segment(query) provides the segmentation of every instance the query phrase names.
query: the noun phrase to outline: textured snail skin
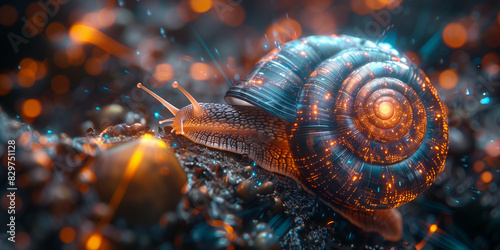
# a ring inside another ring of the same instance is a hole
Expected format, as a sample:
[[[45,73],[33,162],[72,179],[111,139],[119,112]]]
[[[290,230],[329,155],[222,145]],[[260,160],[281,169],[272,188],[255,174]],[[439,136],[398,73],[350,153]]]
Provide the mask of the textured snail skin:
[[[203,115],[195,116],[191,105],[182,108],[176,115],[173,126],[175,131],[198,143],[211,147],[247,155],[263,168],[292,178],[354,224],[367,231],[373,231],[392,241],[402,239],[402,217],[399,211],[393,208],[413,200],[433,183],[438,173],[443,170],[448,148],[448,127],[444,107],[435,90],[423,72],[419,70],[390,46],[378,45],[362,39],[346,36],[313,37],[295,40],[285,44],[282,50],[272,52],[259,61],[249,74],[227,92],[225,101],[234,105],[218,104],[200,104]]]
[[[235,106],[226,104],[204,103],[199,103],[204,113],[199,117],[193,116],[193,106],[189,105],[179,110],[172,125],[177,134],[181,134],[195,142],[210,147],[241,154],[246,154],[260,166],[267,170],[297,179],[298,175],[294,163],[288,142],[288,137],[286,131],[288,123],[276,117],[270,115],[264,111],[258,108],[249,106]]]

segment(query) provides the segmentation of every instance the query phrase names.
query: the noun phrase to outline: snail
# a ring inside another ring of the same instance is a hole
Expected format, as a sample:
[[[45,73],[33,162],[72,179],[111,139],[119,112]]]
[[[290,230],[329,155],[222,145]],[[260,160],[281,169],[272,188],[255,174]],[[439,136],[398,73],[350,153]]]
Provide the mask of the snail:
[[[179,110],[139,83],[138,87],[145,90],[165,105],[175,117],[161,122],[172,122],[173,131],[205,146],[247,155],[264,169],[290,177],[355,225],[366,231],[377,232],[387,240],[396,241],[402,238],[402,216],[395,207],[408,203],[428,188],[443,169],[448,147],[448,128],[445,108],[433,86],[423,72],[388,44],[377,44],[357,37],[333,36],[312,36],[291,41],[285,44],[281,50],[276,49],[258,61],[246,76],[227,91],[225,99],[228,104],[199,103],[175,81],[172,86],[183,92],[192,104]]]

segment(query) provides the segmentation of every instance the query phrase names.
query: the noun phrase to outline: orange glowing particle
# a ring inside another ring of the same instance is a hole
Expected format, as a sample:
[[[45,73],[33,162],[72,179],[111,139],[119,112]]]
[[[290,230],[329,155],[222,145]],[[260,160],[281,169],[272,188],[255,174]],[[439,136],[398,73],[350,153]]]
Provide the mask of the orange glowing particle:
[[[53,60],[56,65],[60,68],[68,68],[70,65],[66,54],[64,50],[59,50],[54,53],[54,55]]]
[[[115,21],[116,17],[114,13],[111,9],[105,8],[104,8],[97,13],[97,19],[101,27],[108,27],[112,25]]]
[[[164,63],[156,66],[154,76],[158,81],[167,81],[174,77],[174,71],[173,67],[170,64]]]
[[[192,78],[196,80],[202,81],[206,80],[210,78],[210,68],[207,64],[203,63],[194,63],[192,64],[191,65],[189,71]]]
[[[498,73],[500,70],[500,57],[495,52],[491,52],[483,56],[483,57],[481,61],[481,67],[485,69],[488,73],[493,75],[494,74]]]
[[[334,142],[331,142],[330,145],[333,146],[334,144]]]
[[[190,7],[194,10],[193,11],[200,13],[203,13],[209,10],[213,5],[213,1],[211,0],[189,0]]]
[[[430,229],[430,233],[434,233],[437,229],[438,228],[436,224],[432,224],[434,225],[431,225]]]
[[[13,85],[11,80],[9,76],[4,74],[0,74],[0,96],[5,95],[7,95],[12,89],[12,85]]]
[[[36,73],[35,74],[35,79],[37,80],[41,79],[46,75],[47,71],[46,60],[45,62],[41,62],[37,63],[38,67],[38,69]]]
[[[14,245],[19,249],[24,249],[29,247],[31,242],[31,238],[29,234],[25,232],[19,232],[16,236]],[[4,244],[4,242],[1,243]]]
[[[22,69],[24,69],[32,71],[34,74],[38,69],[38,65],[36,61],[34,59],[30,58],[24,58],[24,59],[20,61],[19,66]]]
[[[36,79],[35,73],[32,71],[28,69],[22,69],[18,72],[17,76],[17,80],[19,85],[26,88],[31,87],[34,83]]]
[[[69,90],[70,82],[68,78],[66,76],[62,75],[57,75],[53,77],[51,81],[51,89],[57,94],[62,94],[68,91]]]
[[[485,163],[482,161],[476,161],[473,165],[473,170],[477,173],[481,172],[481,170],[482,172],[485,166]]]
[[[491,141],[487,143],[486,148],[486,153],[493,157],[497,157],[500,156],[500,140],[496,139],[498,140]]]
[[[95,233],[91,235],[87,241],[86,246],[87,249],[90,250],[97,250],[100,246],[102,242],[102,237],[100,234],[96,233]]]
[[[357,177],[358,176],[354,176],[353,179],[353,181],[356,181]]]
[[[231,27],[236,27],[243,23],[245,19],[246,15],[245,10],[239,4],[238,6],[234,6],[232,10],[230,11],[221,11],[221,18],[220,18],[223,22],[225,24]]]
[[[40,136],[39,141],[41,145],[46,145],[48,141],[47,137],[45,136]]]
[[[124,60],[129,61],[136,52],[112,39],[108,36],[96,29],[92,27],[80,24],[76,24],[71,27],[69,32],[71,39],[77,42],[86,42],[91,43],[103,49],[109,53]]]
[[[74,241],[76,235],[74,229],[71,227],[67,226],[67,227],[62,228],[60,232],[59,231],[59,236],[62,242],[66,243],[67,244],[73,242],[73,239]]]
[[[87,60],[85,64],[85,71],[90,75],[96,76],[102,72],[103,65],[100,59],[92,57]]]
[[[22,107],[23,115],[30,118],[34,118],[40,115],[42,108],[41,104],[38,100],[34,99],[29,99],[24,102]]]
[[[46,31],[45,31],[48,38],[50,40],[54,42],[59,42],[63,40],[66,36],[66,30],[63,24],[59,22],[54,22],[47,26]]]
[[[351,7],[354,12],[361,15],[365,15],[370,13],[371,11],[371,10],[366,4],[364,0],[352,0],[351,3]]]
[[[72,46],[66,48],[66,54],[69,62],[74,65],[77,66],[82,65],[85,61],[85,54],[81,46]]]
[[[0,7],[0,25],[6,26],[10,26],[14,24],[17,21],[18,13],[15,7],[14,7],[10,5],[5,5]]]
[[[492,175],[489,171],[486,171],[482,173],[480,177],[481,179],[484,183],[488,183],[491,182],[493,176]]]
[[[418,170],[420,174],[421,173],[424,172],[420,169]]]
[[[453,89],[456,85],[458,81],[458,75],[456,71],[452,69],[448,69],[441,72],[441,74],[439,76],[439,83],[441,86],[442,87],[446,89]]]
[[[467,32],[465,28],[462,24],[454,22],[447,24],[443,31],[442,36],[442,38],[445,44],[451,48],[459,48],[463,46],[466,42],[467,40]]]
[[[392,187],[391,183],[388,184],[389,188],[393,188]]]
[[[404,53],[412,62],[418,65],[420,62],[420,60],[418,54],[412,51],[408,51]]]
[[[300,25],[296,20],[289,18],[285,18],[280,21],[280,24],[283,28],[289,35],[291,38],[292,39],[297,39],[300,37],[302,30],[301,26]],[[301,55],[305,56],[306,54],[305,52],[301,52]]]
[[[364,0],[366,6],[369,8],[373,10],[379,10],[383,8],[388,4],[383,0]]]

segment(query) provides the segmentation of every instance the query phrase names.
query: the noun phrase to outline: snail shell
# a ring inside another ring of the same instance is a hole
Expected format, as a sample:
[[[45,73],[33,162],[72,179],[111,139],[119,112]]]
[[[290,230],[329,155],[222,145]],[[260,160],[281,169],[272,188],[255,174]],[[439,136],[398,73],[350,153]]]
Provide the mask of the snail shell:
[[[176,117],[165,121],[173,121],[173,131],[203,145],[242,154],[246,154],[263,168],[292,178],[351,222],[367,231],[376,231],[389,240],[399,240],[402,235],[402,216],[395,208],[414,199],[432,184],[438,173],[442,171],[448,148],[448,130],[444,107],[426,75],[389,45],[378,45],[362,39],[346,36],[312,36],[286,43],[282,50],[275,50],[260,60],[245,77],[228,91],[225,98],[228,104],[199,103],[175,82],[173,86],[180,89],[193,104],[179,110],[140,84],[138,86],[151,94],[166,106]]]
[[[388,45],[377,45],[361,39],[345,36],[318,37],[314,36],[289,42],[279,51],[274,51],[259,61],[246,77],[226,93],[227,103],[254,105],[279,118],[293,122],[288,133],[290,147],[294,160],[295,177],[301,184],[355,224],[369,231],[377,231],[392,241],[401,238],[402,224],[399,212],[389,209],[409,202],[414,199],[433,183],[438,173],[442,171],[448,148],[448,128],[444,107],[429,80],[424,73]]]

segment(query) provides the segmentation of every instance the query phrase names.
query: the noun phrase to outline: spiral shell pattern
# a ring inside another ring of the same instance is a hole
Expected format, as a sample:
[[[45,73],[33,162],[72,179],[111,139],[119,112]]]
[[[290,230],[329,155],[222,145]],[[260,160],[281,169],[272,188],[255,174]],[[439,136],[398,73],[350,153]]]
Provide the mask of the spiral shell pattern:
[[[356,210],[366,210],[385,209],[399,206],[414,199],[432,184],[438,174],[443,168],[448,148],[448,130],[444,107],[427,77],[413,65],[409,65],[405,60],[378,49],[356,49],[343,51],[319,65],[311,75],[302,90],[298,99],[297,117],[291,128],[290,143],[296,166],[307,188],[335,206]]]
[[[444,107],[426,75],[389,45],[377,44],[358,38],[346,36],[313,36],[286,43],[282,50],[274,51],[259,61],[247,75],[227,92],[226,101],[231,104],[249,104],[261,108],[270,114],[290,122],[289,143],[293,156],[298,179],[305,188],[316,194],[324,201],[342,211],[372,211],[397,207],[414,199],[432,184],[438,173],[442,171],[448,148],[448,129]]]
[[[277,117],[290,122],[294,121],[296,114],[297,98],[302,88],[310,75],[320,63],[344,50],[351,48],[377,48],[396,53],[398,53],[389,46],[385,46],[377,45],[370,41],[354,37],[346,36],[310,36],[310,37],[294,40],[285,44],[281,50],[275,49],[256,63],[254,67],[235,85],[228,90],[225,97],[227,103],[235,105],[239,105],[243,104],[256,106]]]

